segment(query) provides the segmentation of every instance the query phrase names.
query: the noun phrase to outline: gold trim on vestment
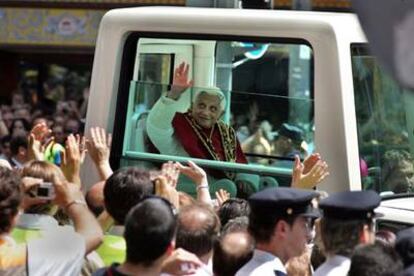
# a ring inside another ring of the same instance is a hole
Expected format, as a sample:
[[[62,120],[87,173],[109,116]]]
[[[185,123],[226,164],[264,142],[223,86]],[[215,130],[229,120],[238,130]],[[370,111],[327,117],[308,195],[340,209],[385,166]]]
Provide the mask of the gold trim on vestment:
[[[224,156],[225,160],[221,160],[218,155],[211,139],[202,131],[202,127],[196,122],[192,116],[187,113],[183,115],[187,121],[196,134],[213,159],[217,161],[236,162],[236,158],[237,142],[235,131],[230,127],[220,120],[216,122],[220,135],[221,141],[224,151]],[[234,173],[225,172],[226,176],[231,179],[234,178]]]

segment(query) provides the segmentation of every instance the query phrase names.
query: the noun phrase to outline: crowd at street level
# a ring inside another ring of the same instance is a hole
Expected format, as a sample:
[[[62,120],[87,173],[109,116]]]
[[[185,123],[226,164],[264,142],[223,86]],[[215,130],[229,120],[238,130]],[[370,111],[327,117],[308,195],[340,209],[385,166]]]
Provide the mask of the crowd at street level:
[[[312,190],[329,175],[327,165],[319,154],[311,154],[302,162],[296,155],[290,188],[272,188],[258,192],[247,198],[229,198],[228,191],[220,190],[215,194],[216,200],[212,201],[206,172],[191,160],[186,164],[167,162],[158,171],[135,167],[123,168],[113,172],[109,164],[111,137],[103,128],[92,128],[86,131],[86,137],[81,137],[77,104],[60,103],[53,118],[32,114],[17,93],[11,106],[3,106],[0,127],[2,139],[2,158],[0,164],[0,275],[317,275],[410,275],[414,261],[411,253],[414,247],[414,229],[408,229],[396,234],[386,231],[374,232],[375,210],[381,199],[374,191],[343,192],[329,195]],[[188,114],[191,123],[188,129],[195,129],[199,125],[214,129],[218,121],[221,110],[222,100],[217,92],[202,91],[195,99],[194,105]],[[93,160],[101,181],[92,185],[83,182],[80,176],[80,169],[87,154]],[[176,189],[181,173],[194,182],[197,193],[195,198]],[[189,69],[183,63],[175,72],[184,74],[184,86],[191,85],[184,73]],[[235,161],[243,157],[241,151],[233,156]],[[167,101],[175,100],[176,96],[169,94]],[[235,150],[238,145],[237,141],[229,150]],[[20,122],[10,120],[11,115]],[[60,137],[59,127],[64,130]],[[192,151],[185,151],[193,157]],[[204,148],[192,148],[198,151]]]
[[[109,159],[111,137],[101,128],[90,128],[87,138],[71,134],[66,139],[60,167],[45,160],[51,130],[42,122],[32,127],[27,140],[27,161],[21,166],[12,166],[4,160],[0,169],[0,274],[5,275],[234,275],[395,275],[402,273],[409,275],[414,260],[410,254],[414,244],[414,230],[408,229],[394,236],[391,232],[374,233],[375,208],[380,204],[380,198],[374,191],[345,192],[329,195],[304,188],[316,186],[320,178],[310,178],[314,183],[306,182],[307,187],[303,187],[300,180],[304,174],[304,165],[296,159],[292,188],[272,188],[256,193],[247,199],[231,198],[222,190],[216,194],[218,206],[214,206],[209,192],[206,172],[194,163],[182,164],[170,162],[164,164],[159,172],[133,167],[125,168],[112,172]],[[101,178],[101,182],[94,184],[83,197],[82,183],[79,173],[83,160],[87,154],[91,157]],[[179,173],[191,178],[197,187],[197,198],[192,197],[176,190]],[[53,183],[54,197],[43,198],[38,191],[39,183]]]

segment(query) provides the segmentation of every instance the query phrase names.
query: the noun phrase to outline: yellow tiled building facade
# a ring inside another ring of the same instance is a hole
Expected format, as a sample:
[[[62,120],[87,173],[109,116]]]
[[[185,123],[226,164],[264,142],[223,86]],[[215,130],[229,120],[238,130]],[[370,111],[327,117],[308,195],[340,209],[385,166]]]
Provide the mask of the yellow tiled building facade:
[[[91,71],[95,43],[99,27],[100,20],[107,10],[114,8],[157,5],[170,6],[185,6],[187,0],[52,0],[0,0],[0,84],[0,102],[4,99],[9,100],[12,92],[18,89],[23,77],[28,74],[36,76],[39,89],[42,89],[42,83],[49,78],[53,68],[59,67],[67,70],[82,73]],[[312,0],[312,9],[319,10],[350,10],[350,0]],[[273,0],[274,9],[291,9],[294,0]]]

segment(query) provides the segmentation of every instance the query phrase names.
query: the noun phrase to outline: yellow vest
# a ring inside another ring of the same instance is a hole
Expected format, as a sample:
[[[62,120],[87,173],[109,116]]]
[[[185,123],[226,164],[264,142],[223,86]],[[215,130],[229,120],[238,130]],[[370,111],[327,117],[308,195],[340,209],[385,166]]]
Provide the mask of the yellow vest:
[[[110,266],[113,262],[120,263],[124,263],[126,256],[126,244],[125,239],[121,236],[106,234],[103,239],[103,241],[96,251],[104,262],[105,266]]]
[[[11,234],[11,235],[15,241],[15,242],[19,244],[26,243],[29,241],[37,239],[42,237],[42,231],[37,229],[28,229],[15,227],[12,231]]]

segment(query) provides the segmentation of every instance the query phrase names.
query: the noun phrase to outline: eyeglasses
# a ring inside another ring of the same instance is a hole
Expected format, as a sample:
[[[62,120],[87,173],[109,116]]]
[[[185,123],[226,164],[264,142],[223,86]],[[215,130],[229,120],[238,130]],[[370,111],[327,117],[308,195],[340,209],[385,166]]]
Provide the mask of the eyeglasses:
[[[308,217],[304,218],[304,225],[307,232],[309,232],[313,231],[313,230],[315,223],[315,219],[313,218],[306,218]]]

